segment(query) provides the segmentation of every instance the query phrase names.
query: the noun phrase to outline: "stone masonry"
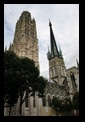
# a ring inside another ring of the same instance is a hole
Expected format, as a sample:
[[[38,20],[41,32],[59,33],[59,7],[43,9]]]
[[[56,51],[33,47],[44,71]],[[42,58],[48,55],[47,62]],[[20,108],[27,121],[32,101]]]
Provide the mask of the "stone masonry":
[[[14,44],[10,45],[10,49],[16,53],[19,57],[26,57],[31,59],[34,60],[36,67],[40,68],[39,67],[39,63],[38,58],[39,60],[38,51],[39,53],[38,48],[38,41],[37,37],[36,24],[35,19],[31,19],[31,14],[29,12],[25,11],[21,14],[21,15],[19,19],[16,24],[15,33],[13,43]]]

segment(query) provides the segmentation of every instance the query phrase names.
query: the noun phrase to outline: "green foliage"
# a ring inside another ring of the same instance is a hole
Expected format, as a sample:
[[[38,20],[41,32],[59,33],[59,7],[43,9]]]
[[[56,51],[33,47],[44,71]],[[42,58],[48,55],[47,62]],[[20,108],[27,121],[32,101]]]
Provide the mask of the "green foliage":
[[[52,101],[52,104],[58,114],[58,112],[62,113],[62,116],[67,116],[72,115],[72,112],[74,109],[79,110],[79,94],[80,93],[76,92],[73,97],[73,98],[72,102],[70,98],[66,98],[63,100],[57,99],[59,98],[54,97]]]
[[[62,100],[57,99],[59,98],[53,97],[52,102],[52,104],[57,111],[57,107],[58,108],[60,109],[62,104],[61,101]]]
[[[12,52],[6,51],[4,54],[4,103],[8,104],[6,105],[10,105],[15,106],[13,105],[17,102],[18,96],[18,84],[17,86],[18,83],[16,79],[17,78],[15,74],[16,74],[15,71],[18,70],[18,66],[17,68],[19,58]]]
[[[21,82],[19,82],[20,90],[22,91],[26,91],[26,90],[30,88],[28,87],[33,87],[34,82],[35,84],[36,79],[39,75],[39,71],[38,68],[35,67],[34,61],[27,58],[22,58],[20,61],[20,66],[19,79],[17,79]]]
[[[73,97],[72,104],[73,109],[79,109],[79,92],[76,92]]]
[[[19,58],[14,52],[10,51],[5,51],[4,54],[4,103],[6,103],[13,106],[17,101],[18,97],[21,96],[21,104],[27,99],[24,99],[22,100],[23,97],[25,92],[27,91],[28,93],[28,95],[32,92],[38,91],[39,95],[43,95],[46,84],[46,80],[47,81],[44,77],[39,76],[39,71],[37,67],[35,67],[35,65],[34,61],[27,58]]]
[[[47,79],[42,76],[39,76],[36,81],[36,82],[33,87],[33,89],[36,89],[34,90],[39,92],[39,96],[42,97],[44,96],[45,88],[47,83]]]
[[[58,114],[58,112],[62,113],[62,115],[69,115],[69,111],[70,113],[72,109],[72,103],[70,99],[71,98],[66,98],[63,100],[62,100],[58,98],[54,97],[52,101],[52,104]]]

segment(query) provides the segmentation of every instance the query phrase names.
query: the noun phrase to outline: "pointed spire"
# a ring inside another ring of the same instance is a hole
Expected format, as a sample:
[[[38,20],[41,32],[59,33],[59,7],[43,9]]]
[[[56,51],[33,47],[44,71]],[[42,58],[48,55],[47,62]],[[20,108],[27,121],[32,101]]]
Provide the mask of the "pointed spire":
[[[48,53],[50,51],[49,48],[49,44],[48,47]]]
[[[33,17],[32,21],[35,23],[35,18]]]
[[[49,20],[49,25],[51,28],[52,25],[50,19]]]
[[[76,58],[77,66],[78,70],[79,68],[79,64],[77,59]]]
[[[50,54],[49,45],[48,46],[48,54]]]
[[[5,53],[7,50],[7,45],[5,48]]]
[[[49,49],[49,44],[48,46],[48,51],[47,55],[48,61],[51,57],[51,53]]]
[[[12,45],[10,41],[9,51],[11,51],[11,50]]]
[[[52,57],[57,56],[59,57],[59,54],[57,46],[54,35],[52,28],[52,25],[50,20],[49,19],[50,32],[50,41],[51,49],[51,53]]]
[[[61,48],[59,43],[59,55],[62,59],[63,57]]]

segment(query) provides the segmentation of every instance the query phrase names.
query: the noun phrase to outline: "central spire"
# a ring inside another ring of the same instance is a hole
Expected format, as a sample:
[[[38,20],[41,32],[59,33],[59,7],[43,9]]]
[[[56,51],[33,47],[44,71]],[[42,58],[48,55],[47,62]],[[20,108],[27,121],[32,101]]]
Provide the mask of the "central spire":
[[[59,53],[55,39],[54,34],[52,29],[52,25],[49,19],[50,32],[50,39],[51,51],[52,57],[57,56],[59,57]]]
[[[58,49],[54,35],[52,28],[52,25],[49,19],[50,32],[50,44],[51,50],[48,50],[47,56],[48,58],[48,60],[56,56],[60,58],[63,58],[61,49],[60,48],[59,46],[59,52]]]

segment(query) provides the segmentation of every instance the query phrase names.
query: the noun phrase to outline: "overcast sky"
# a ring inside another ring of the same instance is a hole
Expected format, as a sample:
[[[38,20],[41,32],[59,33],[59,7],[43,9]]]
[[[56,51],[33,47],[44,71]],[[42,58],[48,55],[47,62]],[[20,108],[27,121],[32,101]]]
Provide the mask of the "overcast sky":
[[[15,27],[16,23],[20,16],[23,11],[29,11],[31,14],[32,18],[35,18],[36,22],[37,31],[37,35],[39,43],[39,55],[40,71],[41,75],[47,78],[49,77],[49,74],[48,67],[49,69],[47,57],[48,45],[50,45],[50,37],[49,22],[49,18],[51,21],[53,30],[57,45],[58,44],[60,44],[62,50],[63,56],[65,63],[66,68],[73,67],[71,66],[76,66],[76,60],[77,58],[79,62],[79,4],[4,4],[4,49],[6,45],[8,49],[9,46],[11,41],[12,44],[13,40],[15,31]]]

